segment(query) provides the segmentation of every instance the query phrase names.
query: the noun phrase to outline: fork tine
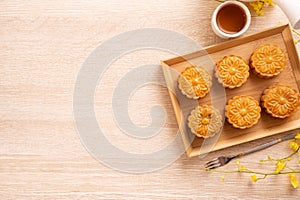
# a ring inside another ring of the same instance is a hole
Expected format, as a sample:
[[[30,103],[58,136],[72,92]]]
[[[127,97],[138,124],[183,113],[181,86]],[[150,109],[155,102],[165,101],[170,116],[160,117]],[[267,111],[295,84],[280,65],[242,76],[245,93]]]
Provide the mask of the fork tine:
[[[209,169],[210,168],[213,166],[218,165],[220,163],[218,162],[212,162],[214,163],[205,164],[204,167]]]
[[[219,159],[220,158],[217,158],[205,164],[204,167],[208,169],[216,168],[221,166],[222,164]]]
[[[217,164],[206,167],[207,169],[211,170],[222,166],[221,163],[215,163]]]
[[[221,163],[216,161],[217,162],[215,162],[208,164],[205,165],[205,168],[210,169],[212,169],[217,168],[221,166]]]
[[[205,166],[209,165],[216,162],[217,160],[217,163],[219,158],[218,157],[206,163]]]

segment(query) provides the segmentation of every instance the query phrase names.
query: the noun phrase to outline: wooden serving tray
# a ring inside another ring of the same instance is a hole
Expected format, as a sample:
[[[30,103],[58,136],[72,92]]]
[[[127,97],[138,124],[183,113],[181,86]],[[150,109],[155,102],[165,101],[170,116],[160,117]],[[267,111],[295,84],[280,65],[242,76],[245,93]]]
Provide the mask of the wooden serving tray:
[[[287,24],[236,39],[231,40],[215,45],[207,47],[200,51],[167,60],[161,61],[166,82],[174,109],[176,117],[183,140],[186,150],[187,156],[192,157],[246,142],[295,129],[300,127],[300,111],[285,119],[276,119],[265,113],[263,109],[261,118],[258,124],[248,129],[242,130],[234,128],[225,121],[224,126],[222,131],[212,138],[206,139],[199,138],[194,136],[187,125],[187,118],[192,109],[197,105],[209,104],[216,107],[224,114],[225,105],[227,100],[238,95],[250,95],[259,101],[262,94],[263,90],[273,84],[280,83],[292,86],[299,91],[300,89],[300,68],[299,59],[289,25]],[[251,72],[248,81],[242,87],[234,89],[220,89],[221,85],[217,82],[216,78],[213,78],[213,85],[210,94],[199,100],[191,100],[184,96],[178,88],[177,79],[179,74],[187,67],[193,65],[200,65],[207,69],[211,74],[214,77],[214,67],[216,62],[227,55],[238,55],[248,61],[253,51],[260,45],[265,43],[275,43],[285,50],[288,56],[288,62],[285,70],[276,77],[269,79],[263,79],[259,78]],[[218,98],[213,98],[216,93]],[[222,99],[222,90],[224,94]]]

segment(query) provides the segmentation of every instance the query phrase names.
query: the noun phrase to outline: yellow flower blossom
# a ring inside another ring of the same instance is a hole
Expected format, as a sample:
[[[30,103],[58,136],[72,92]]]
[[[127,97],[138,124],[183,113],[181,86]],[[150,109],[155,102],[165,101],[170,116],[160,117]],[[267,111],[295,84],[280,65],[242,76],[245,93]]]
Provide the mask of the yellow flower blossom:
[[[275,3],[271,0],[265,0],[263,1],[269,5],[274,5]]]
[[[258,15],[262,15],[263,13],[263,9],[264,3],[260,1],[253,1],[255,2],[250,2],[249,4],[257,14]]]
[[[273,159],[269,154],[268,156],[268,160],[272,160]]]
[[[295,174],[289,174],[290,180],[291,185],[295,188],[298,188],[299,187],[299,183]]]
[[[250,177],[253,182],[256,182],[258,179],[256,175],[253,175]]]
[[[292,141],[288,143],[290,144],[289,145],[292,150],[297,151],[299,148],[299,144],[297,142],[293,141]]]
[[[275,173],[277,174],[282,171],[285,167],[286,165],[284,161],[280,160],[278,161],[277,161]]]
[[[225,179],[225,176],[224,175],[221,177],[222,181],[226,180]]]
[[[300,139],[300,133],[296,133],[298,134],[295,136],[295,139]]]
[[[271,0],[258,0],[256,1],[250,2],[249,4],[258,15],[262,15],[263,13],[263,7],[265,6],[272,5],[276,4]]]
[[[236,164],[238,167],[238,171],[244,171],[248,169],[244,166],[240,164],[239,160],[236,160]]]

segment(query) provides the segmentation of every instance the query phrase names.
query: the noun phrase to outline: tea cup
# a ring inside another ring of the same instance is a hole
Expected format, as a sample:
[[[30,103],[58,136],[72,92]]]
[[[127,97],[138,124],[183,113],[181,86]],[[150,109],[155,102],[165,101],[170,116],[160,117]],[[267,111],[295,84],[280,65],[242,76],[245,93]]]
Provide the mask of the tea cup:
[[[215,34],[222,38],[234,38],[243,35],[248,29],[250,25],[251,21],[251,15],[249,9],[242,3],[238,1],[227,1],[223,3],[222,3],[214,10],[211,21],[213,32],[214,30]]]

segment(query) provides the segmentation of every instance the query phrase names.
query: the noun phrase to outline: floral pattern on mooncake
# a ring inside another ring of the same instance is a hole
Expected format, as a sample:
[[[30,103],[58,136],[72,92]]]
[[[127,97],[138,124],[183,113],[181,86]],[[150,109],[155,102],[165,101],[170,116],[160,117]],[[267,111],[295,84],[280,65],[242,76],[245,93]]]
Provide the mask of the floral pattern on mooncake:
[[[246,82],[249,76],[249,69],[250,69],[245,60],[244,60],[239,56],[229,55],[231,56],[226,56],[216,64],[216,74],[215,74],[218,79],[219,82],[223,84],[224,87],[232,89],[238,87],[239,87]]]
[[[285,51],[277,45],[275,44],[263,44],[258,47],[253,53],[250,59],[250,65],[253,69],[255,73],[259,75],[259,77],[266,78],[270,78],[277,75],[284,70],[287,63],[287,59]]]
[[[300,95],[294,88],[280,84],[275,85],[269,87],[269,88],[265,90],[263,94],[261,99],[262,101],[262,105],[266,110],[266,112],[277,118],[285,118],[289,116],[293,113],[297,111],[297,109],[300,104]]]
[[[208,71],[201,67],[200,67],[190,66],[192,67],[187,67],[180,75],[178,79],[178,86],[182,93],[188,97],[189,98],[197,99],[202,98],[208,94],[212,85],[212,79]]]
[[[188,125],[191,130],[196,136],[205,138],[212,137],[221,130],[222,124],[222,117],[219,111],[215,108],[211,106],[205,105],[201,106],[198,106],[193,110],[188,118]]]
[[[259,106],[259,102],[254,99],[253,97],[249,96],[236,96],[228,101],[228,103],[226,106],[226,116],[229,123],[233,125],[233,127],[243,129],[249,128],[258,123],[259,120],[261,116],[261,107]]]

